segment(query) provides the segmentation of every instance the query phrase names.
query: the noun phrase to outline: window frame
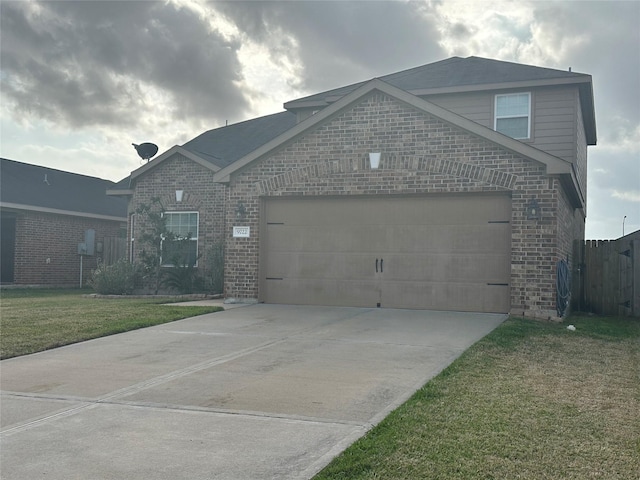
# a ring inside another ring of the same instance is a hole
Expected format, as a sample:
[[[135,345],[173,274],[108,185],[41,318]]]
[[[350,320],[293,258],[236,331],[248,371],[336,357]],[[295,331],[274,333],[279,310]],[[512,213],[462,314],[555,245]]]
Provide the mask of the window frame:
[[[496,94],[494,97],[494,130],[499,133],[506,135],[517,140],[530,140],[532,137],[532,93],[529,91],[522,91],[520,92],[516,92],[501,94]],[[498,108],[498,99],[501,97],[519,96],[522,95],[526,95],[528,100],[527,105],[528,111],[526,115],[521,114],[511,115],[499,115]],[[498,121],[506,119],[518,119],[521,118],[527,118],[527,133],[525,137],[513,137],[498,130]]]
[[[199,211],[166,211],[162,213],[163,217],[166,215],[178,215],[182,214],[186,215],[195,214],[196,216],[196,222],[195,226],[196,230],[195,234],[190,237],[189,241],[195,241],[195,259],[193,267],[198,267],[199,235]],[[164,241],[164,237],[161,242],[161,267],[176,267],[176,265],[172,263],[166,263],[162,255],[164,252],[163,247]],[[187,237],[181,237],[174,232],[168,228],[169,226],[165,223],[167,226],[167,229],[175,235],[178,240],[185,239]]]

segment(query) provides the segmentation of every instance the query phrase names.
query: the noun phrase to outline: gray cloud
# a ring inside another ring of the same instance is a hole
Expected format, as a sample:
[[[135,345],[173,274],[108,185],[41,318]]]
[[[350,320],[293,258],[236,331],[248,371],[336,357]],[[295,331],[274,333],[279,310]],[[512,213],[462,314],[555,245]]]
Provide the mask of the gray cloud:
[[[638,51],[640,43],[640,2],[632,1],[577,1],[573,2],[535,2],[534,18],[543,25],[548,35],[555,40],[559,49],[563,40],[581,38],[582,44],[566,52],[567,67],[572,66],[573,71],[592,74],[594,83],[594,93],[598,118],[608,118],[614,116],[623,116],[637,125],[640,121],[640,55]],[[603,133],[607,130],[606,125],[601,124]]]
[[[432,19],[422,3],[390,1],[384,2],[330,2],[307,1],[297,2],[216,2],[215,8],[236,24],[241,31],[256,42],[268,45],[274,51],[285,52],[297,49],[303,69],[300,87],[312,92],[333,88],[423,64],[443,57],[444,53],[438,42],[438,35]]]
[[[93,125],[134,125],[141,115],[167,115],[143,95],[144,84],[154,86],[170,101],[172,118],[226,118],[248,109],[248,103],[234,81],[241,79],[241,70],[236,53],[239,46],[210,31],[204,21],[191,11],[156,2],[143,1],[123,2],[98,1],[68,2],[61,1],[33,3],[2,1],[2,89],[5,100],[13,104],[17,114],[29,113],[53,122],[61,122],[74,127]]]

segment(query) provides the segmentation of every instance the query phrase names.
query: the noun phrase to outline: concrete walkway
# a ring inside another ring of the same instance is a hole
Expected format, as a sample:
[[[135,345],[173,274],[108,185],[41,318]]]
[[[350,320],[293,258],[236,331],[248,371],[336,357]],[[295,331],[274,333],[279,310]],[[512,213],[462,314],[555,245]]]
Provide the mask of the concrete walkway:
[[[258,304],[202,316],[86,342],[28,356],[1,361],[1,424],[0,477],[4,480],[23,479],[168,479],[307,479],[409,397],[413,392],[458,357],[464,350],[504,321],[505,315],[400,310],[288,306]]]

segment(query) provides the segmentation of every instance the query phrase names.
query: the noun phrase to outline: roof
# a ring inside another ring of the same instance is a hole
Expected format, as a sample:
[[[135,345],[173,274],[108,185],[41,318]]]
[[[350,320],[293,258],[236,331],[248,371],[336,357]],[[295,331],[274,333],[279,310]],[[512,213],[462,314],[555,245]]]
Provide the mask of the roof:
[[[294,126],[297,120],[296,114],[285,111],[206,131],[188,142],[181,146],[176,145],[131,173],[131,175],[120,181],[107,191],[107,195],[133,195],[131,184],[132,180],[150,170],[177,153],[181,154],[215,172],[231,164]]]
[[[418,96],[469,91],[490,90],[564,84],[578,84],[582,105],[588,144],[593,145],[596,141],[595,119],[591,75],[508,62],[472,56],[467,58],[455,57],[379,77],[384,82]],[[301,108],[323,108],[364,85],[366,81],[290,101],[284,104],[285,109],[295,110]]]
[[[106,196],[105,191],[115,185],[113,182],[99,178],[77,174],[2,158],[0,162],[0,205],[4,208],[13,208],[115,220],[125,221],[127,216],[127,200]]]
[[[265,116],[223,127],[210,130],[205,132],[186,143],[182,147],[221,168],[225,167],[291,128],[296,124],[296,115],[286,111],[279,113]]]
[[[233,173],[251,164],[260,158],[284,147],[315,127],[320,123],[329,120],[342,111],[357,103],[364,97],[374,91],[381,92],[424,112],[436,117],[448,123],[485,139],[507,150],[545,165],[548,174],[555,175],[560,175],[567,184],[568,192],[575,207],[580,207],[584,205],[584,196],[577,183],[573,179],[571,163],[479,124],[401,89],[385,82],[380,79],[373,79],[329,106],[303,121],[283,134],[267,143],[236,162],[220,170],[214,175],[213,180],[221,183],[229,182]]]

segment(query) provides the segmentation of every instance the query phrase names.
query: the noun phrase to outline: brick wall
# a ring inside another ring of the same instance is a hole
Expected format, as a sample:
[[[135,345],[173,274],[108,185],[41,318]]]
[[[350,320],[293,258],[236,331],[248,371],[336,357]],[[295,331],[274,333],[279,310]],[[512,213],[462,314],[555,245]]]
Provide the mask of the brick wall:
[[[417,194],[452,192],[509,192],[512,196],[512,287],[511,300],[513,311],[544,317],[555,311],[555,262],[558,256],[559,184],[553,179],[546,176],[544,166],[527,160],[453,127],[382,94],[374,92],[355,105],[274,153],[232,176],[228,194],[225,287],[227,297],[258,299],[258,281],[261,198],[271,196],[304,195],[372,195]],[[235,222],[235,205],[242,201],[248,212],[243,224],[251,227],[251,238],[232,238],[231,227]],[[536,198],[542,210],[542,219],[526,220],[526,203],[532,198]],[[383,152],[380,168],[374,171],[368,167],[368,152]]]
[[[179,154],[178,153],[136,179],[135,187],[135,194],[129,205],[129,214],[133,213],[142,204],[151,205],[154,197],[159,198],[165,210],[169,212],[194,211],[199,212],[198,253],[200,257],[198,261],[198,268],[202,274],[206,276],[207,255],[215,242],[223,241],[224,227],[225,187],[212,181],[213,171]],[[129,225],[128,239],[139,237],[141,232],[147,228],[142,218],[136,218],[136,231],[132,233]],[[141,249],[141,244],[135,242],[134,253],[134,259],[138,259]],[[176,201],[175,190],[184,190],[183,198],[181,202]]]
[[[80,283],[80,258],[77,252],[78,244],[83,242],[86,229],[95,229],[95,243],[103,242],[104,237],[117,237],[125,225],[121,222],[55,214],[21,211],[16,217],[15,260],[14,285],[37,285],[78,287]],[[83,256],[83,285],[90,278],[91,270],[95,269],[101,253],[97,252],[94,256]]]

